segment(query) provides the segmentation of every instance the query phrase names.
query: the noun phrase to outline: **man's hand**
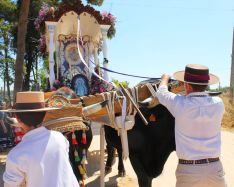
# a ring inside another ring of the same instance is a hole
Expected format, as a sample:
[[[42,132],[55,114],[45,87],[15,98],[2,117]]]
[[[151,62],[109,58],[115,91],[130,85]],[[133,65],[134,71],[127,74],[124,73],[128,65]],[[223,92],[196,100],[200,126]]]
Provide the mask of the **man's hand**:
[[[166,85],[167,86],[170,79],[171,78],[170,75],[164,74],[161,76],[161,81],[160,86]]]

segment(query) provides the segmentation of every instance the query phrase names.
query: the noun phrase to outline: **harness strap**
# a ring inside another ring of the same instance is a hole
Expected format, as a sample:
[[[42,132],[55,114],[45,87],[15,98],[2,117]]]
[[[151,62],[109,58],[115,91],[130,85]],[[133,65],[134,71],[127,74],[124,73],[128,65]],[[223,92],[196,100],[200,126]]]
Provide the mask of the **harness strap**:
[[[150,92],[153,97],[157,97],[156,92],[153,87],[152,84],[148,83],[146,85]]]

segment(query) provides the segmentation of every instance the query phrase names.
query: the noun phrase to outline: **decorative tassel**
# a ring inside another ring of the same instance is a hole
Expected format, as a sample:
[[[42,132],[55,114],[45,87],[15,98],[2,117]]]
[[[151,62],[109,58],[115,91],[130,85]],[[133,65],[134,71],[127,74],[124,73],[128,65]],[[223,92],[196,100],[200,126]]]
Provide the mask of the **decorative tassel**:
[[[85,173],[85,171],[81,165],[78,165],[78,168],[81,175],[84,175]]]
[[[77,145],[78,143],[76,139],[75,133],[73,131],[72,136],[72,145]]]
[[[85,149],[83,149],[82,154],[82,159],[81,164],[86,165],[84,164],[88,164],[86,156],[86,152]]]
[[[85,129],[82,134],[82,142],[81,140],[82,144],[84,144],[85,146],[86,142],[87,144]]]
[[[76,149],[75,150],[74,154],[75,156],[75,161],[78,162],[80,161],[80,158],[78,153]]]

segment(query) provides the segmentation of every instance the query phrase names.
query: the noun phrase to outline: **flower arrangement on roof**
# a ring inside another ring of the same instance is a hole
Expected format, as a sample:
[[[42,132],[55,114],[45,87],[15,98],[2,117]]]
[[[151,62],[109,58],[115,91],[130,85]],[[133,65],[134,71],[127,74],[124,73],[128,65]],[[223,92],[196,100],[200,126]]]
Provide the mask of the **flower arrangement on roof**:
[[[103,19],[108,18],[111,22],[111,26],[108,31],[107,36],[109,39],[112,39],[115,35],[116,32],[115,25],[117,19],[116,18],[114,15],[108,12],[102,12],[102,15]]]
[[[89,6],[84,6],[81,1],[76,0],[72,1],[68,1],[70,2],[69,4],[66,0],[66,4],[65,1],[60,3],[58,8],[50,7],[50,5],[43,3],[40,9],[37,17],[34,22],[35,29],[41,34],[41,37],[38,42],[39,44],[38,48],[42,55],[45,56],[46,54],[46,38],[44,34],[45,32],[45,21],[58,21],[59,18],[68,11],[72,10],[75,11],[73,6],[78,6],[79,4],[80,9],[77,9],[77,14],[81,13],[84,11],[89,13],[93,15],[97,20],[99,24],[110,24],[111,26],[108,31],[107,36],[110,39],[114,37],[116,32],[115,25],[116,21],[116,17],[111,14],[111,13],[107,12],[99,13],[101,12],[95,10],[93,7]],[[101,6],[104,0],[86,0],[89,4]]]
[[[46,52],[46,38],[44,34],[45,30],[45,24],[44,22],[46,17],[49,12],[54,11],[54,8],[49,6],[49,5],[43,2],[43,3],[40,10],[39,9],[38,17],[35,19],[34,24],[36,31],[40,32],[40,39],[38,40],[39,46],[38,44],[38,48],[41,54],[44,56]]]
[[[40,31],[41,27],[41,25],[44,21],[46,16],[48,13],[50,9],[49,5],[43,2],[43,3],[40,10],[39,9],[38,17],[35,19],[34,24],[37,31]]]
[[[87,0],[87,3],[90,4],[98,6],[101,6],[102,5],[104,0]]]

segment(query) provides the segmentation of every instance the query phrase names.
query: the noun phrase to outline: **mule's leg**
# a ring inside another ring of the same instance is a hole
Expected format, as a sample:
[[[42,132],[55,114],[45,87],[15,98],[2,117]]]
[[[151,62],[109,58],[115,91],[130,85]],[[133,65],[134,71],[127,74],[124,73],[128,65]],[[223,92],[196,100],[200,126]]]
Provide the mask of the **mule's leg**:
[[[139,187],[152,187],[152,179],[154,178],[148,177],[143,177],[142,176],[138,177],[138,179]]]
[[[121,177],[125,177],[126,173],[124,166],[123,160],[122,157],[122,149],[119,148],[117,149],[119,161],[118,166],[118,176]]]
[[[138,157],[138,155],[130,155],[130,161],[133,168],[136,174],[138,179],[139,187],[152,187],[152,180],[153,178],[148,176],[143,167]]]
[[[114,156],[115,148],[111,146],[107,143],[106,150],[107,148],[107,160],[105,168],[105,174],[107,174],[111,172],[112,171],[112,167]]]

